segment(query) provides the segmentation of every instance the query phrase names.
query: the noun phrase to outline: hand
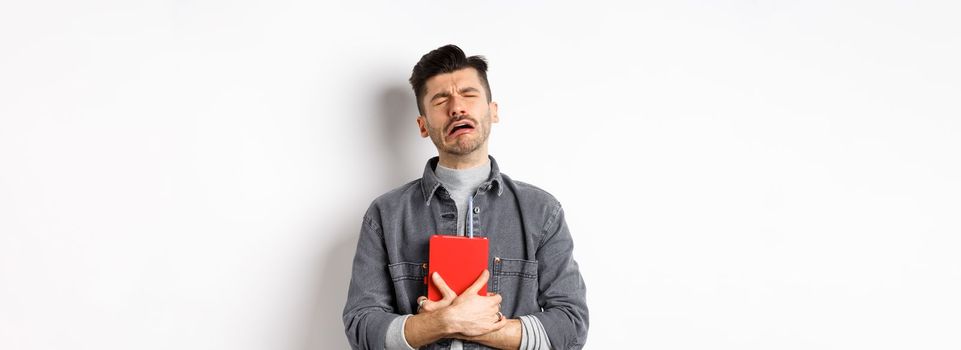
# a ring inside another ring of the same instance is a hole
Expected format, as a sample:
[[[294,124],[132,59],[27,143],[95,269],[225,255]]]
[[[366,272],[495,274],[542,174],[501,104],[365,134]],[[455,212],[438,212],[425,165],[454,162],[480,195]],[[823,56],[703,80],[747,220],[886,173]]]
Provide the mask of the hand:
[[[415,348],[432,343],[442,338],[454,337],[458,338],[482,336],[502,329],[508,324],[508,320],[499,312],[501,297],[490,293],[486,297],[477,295],[489,279],[489,271],[485,270],[481,275],[462,295],[458,296],[435,271],[431,278],[443,296],[440,301],[432,301],[423,296],[418,298],[418,314],[408,318],[405,327],[404,333],[409,345]],[[518,340],[520,336],[519,332],[515,332]]]
[[[501,295],[490,293],[486,296],[481,296],[477,293],[483,288],[489,279],[490,274],[488,270],[484,270],[477,280],[460,295],[451,290],[437,273],[431,277],[443,296],[440,301],[434,302],[428,301],[423,303],[422,312],[441,312],[442,318],[455,332],[468,337],[483,335],[501,329],[507,324],[507,320],[500,312]]]
[[[433,282],[438,288],[442,296],[442,299],[437,301],[431,301],[425,296],[420,296],[418,299],[418,306],[417,313],[430,313],[445,308],[450,305],[457,296],[457,294],[451,289],[449,287],[438,272],[434,272],[431,277]]]

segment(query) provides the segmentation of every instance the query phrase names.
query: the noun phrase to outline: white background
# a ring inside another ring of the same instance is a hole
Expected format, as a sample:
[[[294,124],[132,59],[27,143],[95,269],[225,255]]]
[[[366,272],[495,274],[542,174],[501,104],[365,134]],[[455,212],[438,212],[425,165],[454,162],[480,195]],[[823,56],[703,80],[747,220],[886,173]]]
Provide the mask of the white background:
[[[592,321],[587,349],[958,349],[961,345],[961,153],[961,7],[956,2],[872,1],[680,1],[637,4],[413,1],[344,2],[226,1],[7,1],[0,5],[0,349],[328,349],[348,347],[340,318],[362,214],[374,197],[419,175],[434,146],[417,135],[413,98],[406,80],[419,56],[448,42],[489,58],[493,98],[500,103],[501,121],[492,131],[491,150],[505,173],[548,190],[563,202],[587,288]]]

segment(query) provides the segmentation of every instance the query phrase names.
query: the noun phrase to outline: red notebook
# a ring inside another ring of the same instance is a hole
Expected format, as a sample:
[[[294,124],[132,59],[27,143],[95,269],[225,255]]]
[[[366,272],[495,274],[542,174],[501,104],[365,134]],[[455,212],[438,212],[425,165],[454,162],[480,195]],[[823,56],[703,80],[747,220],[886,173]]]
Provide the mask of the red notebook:
[[[486,237],[478,237],[470,238],[461,236],[441,235],[433,235],[430,240],[429,255],[429,272],[427,277],[428,291],[428,298],[434,302],[443,298],[439,290],[434,284],[431,277],[435,271],[440,273],[446,284],[458,295],[462,294],[470,285],[474,283],[488,266],[488,256],[489,242]],[[483,296],[487,295],[487,284],[477,294]]]

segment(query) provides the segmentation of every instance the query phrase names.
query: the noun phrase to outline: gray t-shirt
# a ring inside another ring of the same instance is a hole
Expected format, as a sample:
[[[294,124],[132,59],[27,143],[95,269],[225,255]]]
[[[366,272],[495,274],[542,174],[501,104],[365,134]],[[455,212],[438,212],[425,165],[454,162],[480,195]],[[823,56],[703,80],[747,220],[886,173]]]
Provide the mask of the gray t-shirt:
[[[483,165],[467,169],[451,169],[438,164],[435,170],[435,173],[440,181],[450,194],[457,208],[457,234],[463,236],[467,234],[466,230],[468,201],[482,183],[487,180],[490,174],[491,166],[489,160]]]

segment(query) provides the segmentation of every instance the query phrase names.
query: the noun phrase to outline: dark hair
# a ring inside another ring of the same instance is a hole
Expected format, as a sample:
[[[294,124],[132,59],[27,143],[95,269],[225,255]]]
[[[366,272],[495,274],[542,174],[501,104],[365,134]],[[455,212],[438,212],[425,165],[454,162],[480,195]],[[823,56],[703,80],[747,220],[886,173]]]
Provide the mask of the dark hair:
[[[424,55],[414,67],[409,81],[414,91],[417,105],[420,115],[425,115],[421,100],[426,91],[426,81],[432,77],[440,74],[449,73],[466,68],[474,68],[476,71],[486,91],[488,103],[492,101],[490,87],[487,78],[487,62],[484,57],[478,55],[467,57],[461,48],[453,44],[440,47]]]

